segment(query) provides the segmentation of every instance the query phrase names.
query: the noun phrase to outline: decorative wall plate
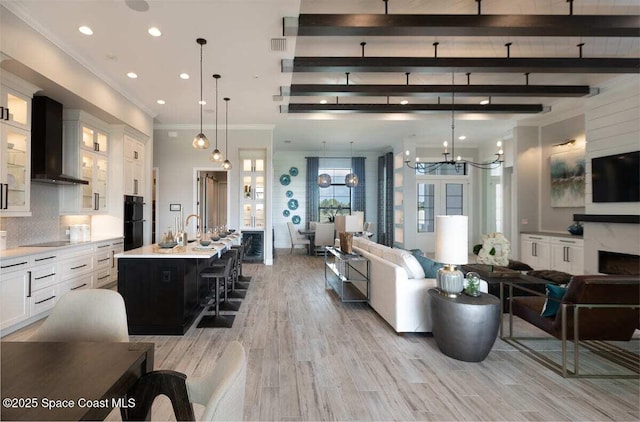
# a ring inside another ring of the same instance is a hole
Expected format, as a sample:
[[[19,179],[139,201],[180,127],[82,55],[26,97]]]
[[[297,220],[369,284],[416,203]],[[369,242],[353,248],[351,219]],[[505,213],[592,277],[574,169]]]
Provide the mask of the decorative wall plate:
[[[295,224],[300,224],[301,220],[300,216],[296,215],[295,214],[292,218],[292,222]]]
[[[288,210],[284,210],[283,213],[282,213],[284,217],[289,217],[290,213],[290,211]]]
[[[289,173],[290,175],[295,177],[296,176],[299,174],[299,171],[297,167],[292,167],[289,169]]]
[[[287,190],[289,191],[286,191],[286,197],[289,198],[293,197],[293,192],[291,190]]]
[[[298,200],[294,199],[290,199],[288,202],[288,208],[291,210],[295,210],[297,209],[299,205]]]
[[[288,174],[284,174],[282,175],[281,175],[279,180],[282,185],[286,186],[290,184],[291,180],[290,176]]]

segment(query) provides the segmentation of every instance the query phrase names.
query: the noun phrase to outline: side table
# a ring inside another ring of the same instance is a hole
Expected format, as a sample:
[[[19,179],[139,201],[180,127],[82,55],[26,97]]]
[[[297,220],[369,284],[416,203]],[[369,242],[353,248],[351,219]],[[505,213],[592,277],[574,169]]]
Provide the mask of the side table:
[[[430,297],[430,304],[432,320],[432,332],[438,347],[444,354],[458,360],[470,362],[479,362],[485,359],[496,340],[500,323],[501,312],[500,300],[493,295],[482,293],[477,298],[462,294],[455,298],[451,298],[440,294],[437,289],[430,289],[428,293]]]

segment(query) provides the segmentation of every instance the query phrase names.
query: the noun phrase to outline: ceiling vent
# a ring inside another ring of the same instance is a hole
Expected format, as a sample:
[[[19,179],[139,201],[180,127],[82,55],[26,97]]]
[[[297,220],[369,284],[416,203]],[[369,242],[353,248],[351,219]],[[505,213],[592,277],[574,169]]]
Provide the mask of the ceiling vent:
[[[286,51],[286,38],[272,38],[271,41],[271,51]]]

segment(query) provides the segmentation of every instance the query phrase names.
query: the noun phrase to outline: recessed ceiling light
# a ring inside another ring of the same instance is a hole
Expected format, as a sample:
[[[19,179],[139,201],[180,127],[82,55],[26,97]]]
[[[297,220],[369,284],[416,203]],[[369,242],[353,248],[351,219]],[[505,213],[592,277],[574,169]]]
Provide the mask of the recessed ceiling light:
[[[326,104],[327,102],[328,101],[324,99],[320,101],[320,104]]]
[[[138,78],[138,75],[137,74],[133,72],[129,72],[128,74],[127,72],[127,76],[130,78],[134,79]]]
[[[165,100],[160,99],[156,101],[158,102],[157,103],[161,105],[164,105],[166,103]]]
[[[399,103],[402,105],[404,105],[408,104],[408,100],[403,100]]]
[[[208,103],[204,100],[200,100],[198,103],[201,105],[205,105]]]
[[[182,73],[178,76],[182,79],[186,80],[190,78],[190,76],[186,73]]]
[[[78,29],[82,34],[89,35],[93,35],[93,32],[91,28],[83,25],[84,26],[80,26]]]
[[[160,30],[156,27],[150,27],[148,30],[148,32],[151,36],[156,37],[160,37],[162,34]]]
[[[465,140],[466,138],[466,136],[464,135],[462,135],[457,138],[460,140]]]
[[[479,103],[482,105],[486,105],[489,104],[489,100],[483,100]]]

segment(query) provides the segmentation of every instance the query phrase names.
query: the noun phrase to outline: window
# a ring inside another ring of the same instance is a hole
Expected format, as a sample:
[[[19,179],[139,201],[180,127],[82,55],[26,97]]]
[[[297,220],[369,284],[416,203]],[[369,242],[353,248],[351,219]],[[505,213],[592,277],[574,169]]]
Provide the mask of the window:
[[[319,168],[319,174],[328,173],[331,177],[332,183],[330,187],[319,189],[319,218],[320,222],[327,222],[332,221],[336,215],[346,215],[350,214],[351,208],[351,189],[346,186],[344,182],[345,176],[352,170],[349,168]]]
[[[434,222],[435,214],[434,210],[435,204],[435,184],[418,184],[418,232],[434,232]]]

